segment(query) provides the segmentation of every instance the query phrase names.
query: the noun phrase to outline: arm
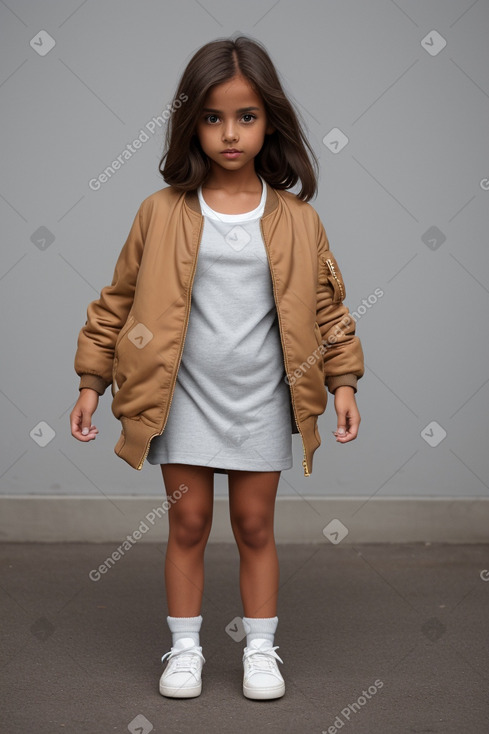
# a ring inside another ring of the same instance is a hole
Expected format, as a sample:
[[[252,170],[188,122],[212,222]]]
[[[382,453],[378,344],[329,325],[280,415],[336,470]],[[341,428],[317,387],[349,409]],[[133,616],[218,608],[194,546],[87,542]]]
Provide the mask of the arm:
[[[115,344],[120,330],[124,325],[133,302],[134,294],[144,243],[141,206],[133,221],[130,232],[117,260],[111,285],[103,288],[98,299],[91,302],[87,309],[87,320],[79,333],[74,364],[75,370],[80,378],[79,390],[89,388],[101,396],[112,382],[112,372]]]
[[[361,420],[355,398],[357,382],[364,374],[364,357],[360,340],[355,334],[355,322],[344,302],[346,291],[344,281],[336,259],[330,249],[328,239],[323,226],[318,217],[318,263],[317,314],[316,319],[320,329],[325,349],[324,358],[325,383],[329,391],[334,394],[334,403],[337,416],[337,430],[334,434],[338,442],[345,443],[356,438]]]
[[[344,302],[346,290],[342,275],[335,257],[331,251],[326,233],[318,216],[317,228],[318,258],[318,271],[316,319],[320,329],[324,347],[324,362],[325,384],[330,392],[334,393],[339,386],[350,386],[355,394],[357,390],[357,381],[364,375],[364,357],[360,340],[355,334],[355,321]]]

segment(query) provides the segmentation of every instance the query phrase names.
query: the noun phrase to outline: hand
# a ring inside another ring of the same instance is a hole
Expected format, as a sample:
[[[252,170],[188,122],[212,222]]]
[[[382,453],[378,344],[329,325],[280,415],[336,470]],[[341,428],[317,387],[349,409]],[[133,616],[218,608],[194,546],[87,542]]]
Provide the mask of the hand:
[[[81,388],[80,395],[70,415],[71,434],[80,441],[86,442],[95,439],[98,432],[96,426],[91,424],[92,416],[98,406],[99,394],[94,390],[90,388]]]
[[[355,393],[353,387],[345,385],[337,388],[334,393],[334,403],[337,416],[337,430],[333,432],[338,442],[345,443],[355,439],[357,437],[359,426],[361,420],[355,399]]]

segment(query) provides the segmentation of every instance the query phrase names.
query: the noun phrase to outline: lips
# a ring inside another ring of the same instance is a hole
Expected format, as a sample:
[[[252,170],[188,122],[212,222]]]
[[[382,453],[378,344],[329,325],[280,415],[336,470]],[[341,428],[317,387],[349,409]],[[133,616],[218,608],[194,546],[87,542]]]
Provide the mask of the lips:
[[[242,152],[236,149],[227,149],[229,150],[222,151],[221,154],[225,158],[230,161],[238,159],[242,154]]]

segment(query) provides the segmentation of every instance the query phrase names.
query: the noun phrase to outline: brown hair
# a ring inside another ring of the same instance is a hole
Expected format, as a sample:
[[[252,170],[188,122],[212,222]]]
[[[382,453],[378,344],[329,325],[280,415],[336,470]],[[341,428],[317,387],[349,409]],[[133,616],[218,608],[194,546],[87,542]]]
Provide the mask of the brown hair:
[[[308,202],[317,192],[317,158],[304,133],[295,110],[285,95],[276,70],[266,50],[260,43],[245,36],[239,36],[234,39],[220,39],[206,44],[195,53],[185,69],[175,94],[170,118],[166,129],[165,152],[160,161],[159,170],[167,184],[186,191],[195,189],[204,182],[210,171],[210,163],[202,149],[195,131],[198,119],[204,106],[206,94],[212,86],[228,81],[239,74],[246,78],[254,89],[263,99],[268,122],[276,131],[265,136],[263,147],[255,158],[255,170],[272,187],[278,189],[290,189],[300,180],[302,187],[297,197]]]

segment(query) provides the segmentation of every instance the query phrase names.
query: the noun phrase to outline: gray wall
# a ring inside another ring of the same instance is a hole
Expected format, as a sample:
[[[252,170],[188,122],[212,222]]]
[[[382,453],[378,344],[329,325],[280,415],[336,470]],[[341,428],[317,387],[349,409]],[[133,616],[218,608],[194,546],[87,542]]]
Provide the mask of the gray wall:
[[[319,424],[322,439],[311,478],[303,477],[300,437],[294,436],[294,468],[282,473],[279,495],[307,496],[372,497],[487,497],[489,475],[487,441],[489,407],[488,342],[489,275],[487,250],[489,89],[488,54],[489,3],[485,0],[416,2],[309,0],[226,2],[219,0],[164,2],[41,2],[14,0],[0,5],[2,31],[0,93],[2,109],[2,180],[0,202],[3,236],[0,273],[2,368],[0,395],[3,446],[0,468],[2,495],[162,495],[160,468],[147,465],[138,473],[112,451],[121,430],[110,409],[110,388],[101,400],[94,421],[100,432],[95,442],[80,444],[69,433],[69,414],[78,395],[78,379],[72,367],[78,332],[85,321],[87,305],[112,278],[114,264],[141,200],[166,184],[156,170],[163,145],[163,130],[159,128],[98,192],[88,185],[167,104],[187,60],[202,43],[240,31],[264,41],[304,119],[321,165],[320,193],[314,202],[347,282],[346,303],[353,312],[379,287],[384,294],[358,318],[357,330],[364,347],[367,368],[357,396],[362,422],[358,439],[347,445],[336,444],[331,433],[336,424],[332,398]],[[348,137],[346,146],[334,154],[323,141],[334,127]],[[44,421],[56,435],[41,448],[29,433]],[[216,475],[216,495],[227,495],[226,477]],[[46,31],[56,43],[46,55],[47,39],[39,42],[40,31]],[[447,42],[441,51],[433,30]]]

